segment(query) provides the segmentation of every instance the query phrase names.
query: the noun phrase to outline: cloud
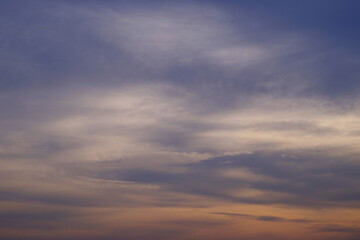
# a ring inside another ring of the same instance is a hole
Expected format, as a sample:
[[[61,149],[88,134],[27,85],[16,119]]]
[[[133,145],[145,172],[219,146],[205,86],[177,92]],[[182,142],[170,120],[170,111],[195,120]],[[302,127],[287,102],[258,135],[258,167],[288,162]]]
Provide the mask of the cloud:
[[[296,98],[260,98],[256,96],[243,105],[241,100],[230,110],[214,110],[203,109],[203,102],[197,102],[198,96],[176,86],[161,84],[155,85],[139,84],[131,87],[94,89],[90,88],[75,91],[51,92],[30,92],[22,98],[16,98],[11,94],[3,95],[3,99],[15,99],[12,103],[18,109],[2,119],[3,133],[1,153],[3,170],[3,186],[7,186],[2,195],[3,199],[49,202],[58,204],[93,205],[101,202],[97,196],[101,191],[101,181],[114,181],[105,192],[111,189],[120,181],[119,191],[128,192],[99,204],[110,205],[120,202],[124,204],[136,203],[131,196],[145,185],[164,194],[164,199],[148,200],[148,204],[180,204],[179,201],[170,201],[172,194],[189,194],[193,196],[226,201],[259,204],[286,204],[300,206],[346,206],[357,201],[359,196],[356,189],[358,166],[356,162],[358,151],[356,141],[359,136],[352,134],[358,125],[358,115],[351,110],[341,110],[325,101],[308,100]],[[52,183],[64,192],[53,190],[47,192],[51,184],[42,181],[63,178],[63,183],[56,180]],[[28,187],[20,185],[23,180],[34,186],[38,191],[31,193],[27,191]],[[84,188],[84,192],[74,193],[78,187]],[[64,187],[65,182],[74,187]],[[79,176],[87,177],[78,181]],[[171,192],[169,196],[165,197],[167,191]],[[128,182],[136,183],[129,187]]]
[[[212,214],[228,216],[232,217],[236,217],[252,219],[260,221],[280,222],[285,222],[304,223],[308,223],[312,222],[311,220],[303,219],[288,219],[280,217],[272,216],[258,216],[249,214],[233,213],[218,212],[214,212],[210,214]]]
[[[353,207],[359,199],[359,195],[356,190],[359,178],[354,174],[359,167],[354,158],[344,163],[342,159],[326,156],[323,152],[319,155],[315,153],[267,152],[257,152],[259,153],[246,154],[216,158],[188,165],[186,172],[176,173],[136,169],[122,170],[112,170],[110,174],[106,174],[112,179],[120,179],[134,182],[155,184],[161,186],[170,191],[186,193],[220,199],[226,201],[259,204],[278,204],[308,207]],[[231,175],[222,173],[230,170],[235,172]],[[103,177],[104,173],[98,176]]]
[[[249,6],[239,9],[235,21],[230,9],[219,7],[215,4],[189,3],[176,4],[172,3],[165,4],[157,3],[155,7],[143,7],[139,5],[102,3],[94,1],[90,4],[72,3],[65,1],[48,2],[39,0],[36,4],[27,4],[22,8],[8,4],[4,5],[13,15],[5,14],[3,24],[8,34],[2,37],[4,44],[1,50],[5,57],[0,62],[7,79],[2,81],[3,87],[19,89],[23,87],[34,88],[46,85],[62,86],[67,85],[120,86],[124,84],[164,82],[186,87],[188,91],[195,92],[224,107],[240,94],[264,94],[289,95],[298,94],[307,96],[317,94],[346,97],[355,87],[358,61],[356,56],[338,48],[332,51],[319,49],[318,44],[328,45],[325,39],[317,39],[311,32],[297,31],[280,31],[275,28],[273,32],[266,31],[268,24],[275,27],[279,23],[269,21],[265,23],[261,14],[248,15]],[[26,22],[31,22],[33,27],[29,30]],[[343,59],[341,68],[337,59]],[[267,32],[266,38],[262,36],[262,32]],[[44,17],[52,21],[43,21]],[[32,9],[31,14],[26,9]],[[348,68],[345,74],[344,68]]]
[[[324,232],[329,232],[346,233],[353,233],[358,234],[360,233],[360,229],[356,227],[348,227],[335,224],[330,224],[328,225],[320,228],[317,230]]]
[[[113,1],[38,1],[27,3],[5,1],[0,13],[0,70],[3,74],[0,84],[0,221],[8,225],[0,233],[7,239],[48,239],[58,235],[58,239],[109,239],[119,238],[134,239],[154,238],[167,240],[177,234],[179,239],[263,239],[280,230],[272,229],[262,235],[248,233],[254,226],[242,230],[238,221],[256,222],[256,229],[264,229],[272,224],[310,223],[315,225],[317,213],[336,225],[319,225],[316,231],[322,236],[331,233],[357,233],[351,226],[336,217],[342,214],[349,216],[358,211],[360,195],[359,184],[359,85],[357,79],[360,62],[352,41],[336,33],[351,33],[356,20],[346,25],[343,18],[330,18],[334,12],[344,12],[343,8],[332,2],[325,7],[315,4],[262,3],[266,8],[247,1],[237,3],[209,1],[188,2],[156,1],[150,5],[142,1],[128,3]],[[326,33],[333,20],[344,25]],[[221,221],[209,212],[234,218]],[[303,22],[305,12],[314,20],[311,24]],[[27,237],[18,228],[32,231]],[[298,212],[302,217],[289,214],[293,210]],[[306,4],[309,11],[300,12]],[[119,223],[124,227],[117,231]],[[349,38],[356,39],[354,32]]]

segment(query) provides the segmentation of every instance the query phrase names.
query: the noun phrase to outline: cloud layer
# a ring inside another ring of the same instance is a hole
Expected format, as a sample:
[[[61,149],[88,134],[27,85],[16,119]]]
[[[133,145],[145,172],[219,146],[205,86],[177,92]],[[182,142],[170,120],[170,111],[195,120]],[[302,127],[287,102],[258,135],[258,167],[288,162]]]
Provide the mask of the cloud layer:
[[[5,1],[0,10],[1,69],[0,94],[0,238],[13,239],[187,239],[288,239],[356,239],[359,235],[359,144],[360,140],[359,57],[357,45],[356,2],[350,1],[341,6],[333,0],[324,4],[304,2],[300,5],[281,1],[275,3],[240,1],[202,1],[192,2],[156,1],[151,5],[143,0],[130,3],[114,1],[64,1]]]

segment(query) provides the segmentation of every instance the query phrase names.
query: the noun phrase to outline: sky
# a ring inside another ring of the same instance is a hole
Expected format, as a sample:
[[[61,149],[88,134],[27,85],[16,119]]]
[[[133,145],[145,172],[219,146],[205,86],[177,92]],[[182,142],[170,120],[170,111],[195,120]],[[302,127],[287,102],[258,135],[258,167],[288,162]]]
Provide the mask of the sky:
[[[101,0],[1,0],[0,8],[0,239],[15,240],[86,240],[140,240],[144,239],[205,240],[258,240],[262,239],[297,240],[306,238],[317,240],[360,240],[360,2],[356,0],[305,0],[301,1],[269,0],[128,1]]]

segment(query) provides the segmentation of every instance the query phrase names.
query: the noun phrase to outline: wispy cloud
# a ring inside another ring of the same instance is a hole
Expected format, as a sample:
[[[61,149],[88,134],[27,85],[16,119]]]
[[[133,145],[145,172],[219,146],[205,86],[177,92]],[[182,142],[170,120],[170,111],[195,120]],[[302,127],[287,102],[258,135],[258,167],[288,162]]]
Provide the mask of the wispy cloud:
[[[280,222],[284,222],[303,223],[308,223],[312,222],[311,220],[303,219],[288,219],[280,217],[272,216],[259,216],[247,214],[235,213],[216,212],[214,212],[210,214],[212,214],[228,216],[233,217],[247,218],[256,220],[261,221]]]
[[[360,131],[359,56],[353,42],[359,36],[352,29],[358,21],[347,22],[332,15],[339,11],[350,19],[355,16],[353,10],[342,7],[352,5],[351,1],[341,6],[332,1],[326,5],[315,3],[268,3],[204,1],[192,2],[154,1],[150,4],[144,1],[129,2],[103,1],[39,1],[30,2],[5,1],[0,10],[0,68],[2,75],[0,82],[0,220],[0,238],[9,239],[187,239],[298,239],[305,236],[318,239],[356,237],[360,196],[358,171]],[[312,19],[311,25],[303,19]],[[337,24],[327,25],[335,19]],[[338,34],[347,33],[349,38]]]

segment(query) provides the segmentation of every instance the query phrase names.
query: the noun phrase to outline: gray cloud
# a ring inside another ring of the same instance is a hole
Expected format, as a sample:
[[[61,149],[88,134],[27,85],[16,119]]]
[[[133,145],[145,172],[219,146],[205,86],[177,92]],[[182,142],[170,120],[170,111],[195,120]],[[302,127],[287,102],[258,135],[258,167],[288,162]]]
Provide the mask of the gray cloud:
[[[350,233],[359,232],[359,229],[355,228],[339,227],[324,227],[326,228],[321,228],[320,231],[329,232],[333,232]]]
[[[313,222],[313,221],[305,219],[288,219],[280,217],[274,216],[259,216],[248,214],[236,213],[218,212],[214,212],[210,214],[212,214],[228,216],[232,217],[236,217],[252,219],[261,221],[280,222],[285,222],[304,223],[308,223]]]
[[[327,156],[323,153],[259,152],[258,153],[246,154],[216,158],[189,165],[185,173],[176,173],[147,170],[143,169],[113,170],[100,173],[99,178],[120,179],[136,182],[160,185],[171,191],[181,192],[218,198],[229,201],[259,204],[273,204],[278,203],[288,205],[298,205],[310,207],[356,207],[360,196],[356,189],[359,183],[359,179],[356,173],[359,169],[359,165],[355,159],[346,161]],[[237,191],[245,191],[249,189],[256,189],[262,192],[260,195],[251,197],[241,196],[235,196]],[[235,171],[230,175],[225,175],[226,171]]]

